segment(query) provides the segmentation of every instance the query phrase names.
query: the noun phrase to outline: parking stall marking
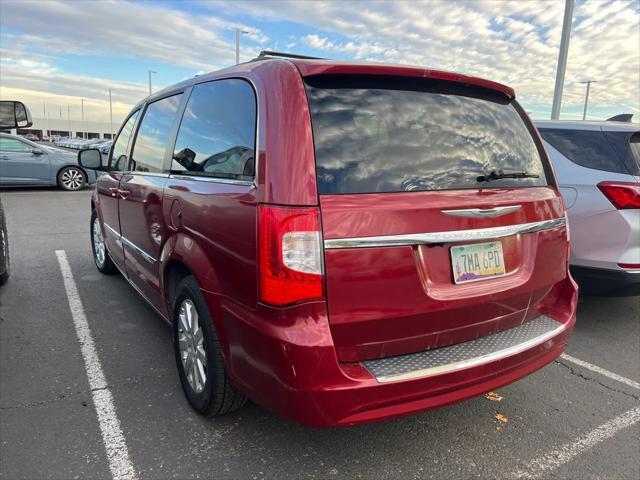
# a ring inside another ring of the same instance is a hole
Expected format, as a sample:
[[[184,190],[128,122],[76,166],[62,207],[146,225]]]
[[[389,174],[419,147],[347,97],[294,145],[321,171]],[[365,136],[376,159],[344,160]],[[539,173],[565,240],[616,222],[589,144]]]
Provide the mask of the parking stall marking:
[[[640,422],[640,406],[622,414],[579,437],[577,439],[534,460],[524,469],[515,472],[514,477],[524,479],[547,478],[551,471],[577,457],[601,442],[612,437],[619,431]]]
[[[87,375],[92,394],[92,399],[95,407],[112,477],[117,480],[136,480],[136,474],[129,456],[128,450],[116,412],[112,394],[107,385],[106,381],[90,330],[66,254],[65,250],[55,250],[63,279],[65,289],[77,336],[79,341]]]
[[[600,374],[604,376],[612,379],[629,386],[635,389],[640,389],[640,383],[617,374],[597,366],[576,358],[569,355],[565,353],[561,355],[561,358],[568,361],[592,371]]]

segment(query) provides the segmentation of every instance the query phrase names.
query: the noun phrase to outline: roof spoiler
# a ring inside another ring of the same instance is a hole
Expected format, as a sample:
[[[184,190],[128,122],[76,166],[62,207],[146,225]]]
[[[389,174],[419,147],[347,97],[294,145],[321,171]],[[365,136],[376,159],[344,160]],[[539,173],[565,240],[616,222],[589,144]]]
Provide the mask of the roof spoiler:
[[[280,58],[305,59],[321,60],[325,60],[325,58],[308,56],[302,55],[283,52],[277,52],[268,50],[264,50],[259,53],[257,59],[271,58],[269,57]]]
[[[607,119],[607,121],[613,121],[620,122],[631,123],[633,115],[634,114],[619,114],[614,116]]]

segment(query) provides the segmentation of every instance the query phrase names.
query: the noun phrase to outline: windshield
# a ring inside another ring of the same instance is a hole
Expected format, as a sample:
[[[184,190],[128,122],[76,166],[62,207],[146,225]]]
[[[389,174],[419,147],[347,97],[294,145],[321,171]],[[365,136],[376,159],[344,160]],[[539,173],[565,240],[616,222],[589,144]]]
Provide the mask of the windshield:
[[[517,109],[501,94],[433,80],[388,77],[336,76],[310,77],[305,79],[311,114],[315,146],[318,186],[320,194],[393,192],[470,188],[494,188],[548,185],[538,148]],[[531,174],[497,179],[490,182],[478,182],[478,178],[495,171]]]

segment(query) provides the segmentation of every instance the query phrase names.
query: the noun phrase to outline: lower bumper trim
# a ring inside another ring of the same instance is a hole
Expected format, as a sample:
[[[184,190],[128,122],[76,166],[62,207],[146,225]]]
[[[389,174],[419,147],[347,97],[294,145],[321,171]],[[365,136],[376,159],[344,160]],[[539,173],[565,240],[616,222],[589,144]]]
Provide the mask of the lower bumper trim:
[[[567,326],[543,315],[516,327],[469,341],[445,347],[404,355],[364,361],[363,366],[374,376],[378,383],[383,383],[428,377],[480,365],[514,355],[543,343],[562,332]]]

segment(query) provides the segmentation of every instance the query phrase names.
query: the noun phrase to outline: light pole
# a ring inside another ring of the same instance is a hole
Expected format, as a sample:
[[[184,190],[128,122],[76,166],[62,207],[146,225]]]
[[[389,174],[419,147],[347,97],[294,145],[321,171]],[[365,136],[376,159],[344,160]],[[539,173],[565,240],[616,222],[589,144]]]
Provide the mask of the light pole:
[[[553,102],[552,106],[551,119],[555,120],[559,119],[563,88],[565,75],[572,21],[573,14],[574,0],[566,0],[561,41],[557,68]]]
[[[70,117],[70,105],[67,105],[68,124],[69,130],[69,137],[70,139],[74,137],[72,130],[72,127]]]
[[[244,34],[249,33],[248,31],[240,29],[241,28],[237,28],[235,29],[236,37],[236,48],[235,52],[236,56],[236,65],[240,63],[239,59],[240,49],[240,35],[244,33]]]
[[[85,133],[84,113],[84,99],[81,99],[81,114],[82,134],[82,138],[84,139],[86,138]]]
[[[579,82],[579,83],[587,85],[585,98],[584,105],[583,116],[582,120],[586,120],[587,107],[588,103],[590,88],[591,83],[597,83],[597,80],[588,80],[586,81]]]
[[[157,73],[156,71],[148,70],[148,75],[149,91],[149,95],[153,94],[152,93],[152,74],[156,74]]]
[[[112,89],[109,89],[109,96],[110,116],[110,130],[111,138],[113,141],[113,129],[112,110]]]

